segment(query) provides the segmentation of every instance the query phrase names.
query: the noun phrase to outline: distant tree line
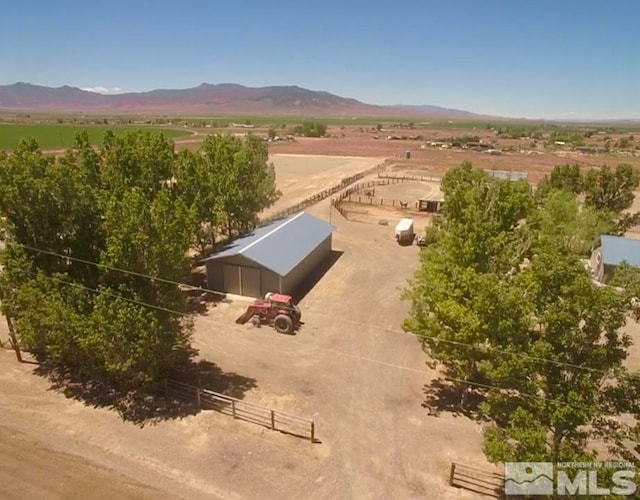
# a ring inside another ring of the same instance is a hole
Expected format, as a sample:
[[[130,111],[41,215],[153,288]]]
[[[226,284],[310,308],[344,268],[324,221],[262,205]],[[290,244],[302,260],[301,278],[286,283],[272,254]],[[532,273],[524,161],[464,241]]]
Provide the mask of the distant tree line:
[[[155,384],[189,356],[190,322],[179,314],[187,311],[185,297],[174,282],[186,283],[190,272],[189,252],[194,246],[202,251],[221,237],[228,237],[254,227],[258,213],[277,199],[274,167],[269,162],[265,143],[251,136],[243,140],[225,135],[207,137],[200,150],[175,152],[172,141],[160,133],[136,132],[118,136],[108,132],[100,149],[91,147],[86,133],[77,136],[74,146],[59,158],[44,155],[34,140],[23,140],[13,154],[0,153],[0,233],[7,246],[0,254],[0,290],[3,311],[19,336],[23,346],[56,370],[121,389],[139,389]]]
[[[292,130],[292,135],[307,137],[325,137],[327,129],[327,125],[323,123],[312,121],[304,121],[301,125],[295,126]]]

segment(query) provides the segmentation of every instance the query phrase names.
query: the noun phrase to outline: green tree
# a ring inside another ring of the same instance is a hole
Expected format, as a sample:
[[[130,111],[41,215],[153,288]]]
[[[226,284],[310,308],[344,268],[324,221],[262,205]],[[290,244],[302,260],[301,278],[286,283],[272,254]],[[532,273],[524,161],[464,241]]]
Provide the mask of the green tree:
[[[579,460],[594,456],[586,446],[591,437],[604,437],[624,457],[623,437],[631,436],[637,429],[623,425],[617,417],[624,413],[640,413],[633,394],[640,394],[640,384],[623,366],[631,340],[621,329],[632,306],[631,293],[594,285],[579,256],[610,219],[594,208],[580,209],[574,192],[553,188],[537,207],[533,206],[530,192],[514,183],[493,179],[465,164],[446,175],[442,183],[446,204],[444,223],[430,229],[431,243],[420,255],[420,266],[404,295],[411,300],[411,310],[403,328],[416,334],[433,360],[442,367],[442,374],[462,390],[462,406],[470,386],[484,398],[478,411],[493,424],[486,430],[484,452],[491,461]]]
[[[614,223],[611,216],[608,212],[598,211],[591,207],[581,208],[576,195],[568,191],[553,188],[546,196],[541,207],[536,211],[532,213],[527,222],[527,228],[541,245],[550,245],[563,251],[582,256],[588,255],[602,234],[607,234],[612,230]]]
[[[632,205],[634,197],[634,192],[640,181],[640,171],[627,164],[620,164],[614,171],[607,166],[604,166],[598,169],[593,169],[587,172],[584,182],[585,202],[586,206],[592,206],[599,210],[608,210],[616,214],[618,214]]]
[[[485,434],[485,452],[491,461],[574,461],[593,458],[596,454],[587,450],[588,439],[607,431],[625,406],[624,396],[611,389],[626,374],[623,365],[631,340],[619,330],[625,323],[627,304],[624,296],[611,289],[595,287],[583,266],[577,258],[563,252],[549,250],[536,254],[529,268],[516,278],[515,286],[522,294],[522,300],[530,305],[530,328],[525,349],[518,352],[531,356],[527,358],[499,354],[483,362],[481,369],[499,390],[491,389],[481,411],[495,423]]]
[[[1,156],[0,165],[1,192],[0,215],[7,244],[6,250],[0,253],[2,268],[0,279],[4,298],[2,308],[13,320],[24,346],[50,365],[91,380],[112,384],[120,388],[137,388],[158,380],[170,370],[189,338],[189,328],[176,313],[186,310],[183,296],[176,285],[143,277],[147,274],[168,280],[185,281],[189,267],[187,257],[193,224],[192,213],[181,198],[175,195],[171,182],[175,159],[172,145],[161,135],[134,133],[120,138],[108,133],[101,151],[97,153],[90,147],[86,134],[79,135],[73,148],[58,160],[43,155],[33,141],[24,141],[14,154]],[[126,269],[139,275],[123,273],[112,268]]]
[[[536,191],[536,196],[539,200],[543,198],[553,189],[564,190],[575,195],[580,194],[584,188],[584,179],[581,170],[580,165],[576,164],[566,164],[554,167],[550,175],[545,177],[540,183]]]
[[[326,134],[327,126],[323,123],[311,121],[305,121],[300,125],[296,126],[293,130],[293,134],[305,137],[324,137]]]

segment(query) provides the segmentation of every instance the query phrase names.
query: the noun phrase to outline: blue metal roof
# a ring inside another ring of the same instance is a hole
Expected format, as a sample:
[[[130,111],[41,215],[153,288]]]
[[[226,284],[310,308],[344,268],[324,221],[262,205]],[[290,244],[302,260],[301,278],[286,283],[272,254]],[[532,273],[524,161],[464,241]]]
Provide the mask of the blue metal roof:
[[[631,265],[640,267],[640,240],[608,235],[602,235],[601,239],[602,255],[603,263],[609,265],[618,265],[625,261]]]
[[[215,260],[237,255],[241,255],[281,276],[285,276],[292,270],[323,241],[334,231],[335,227],[322,220],[308,214],[301,212],[295,215],[280,220],[274,221],[257,228],[252,232],[233,241],[221,251],[211,255],[205,261]]]

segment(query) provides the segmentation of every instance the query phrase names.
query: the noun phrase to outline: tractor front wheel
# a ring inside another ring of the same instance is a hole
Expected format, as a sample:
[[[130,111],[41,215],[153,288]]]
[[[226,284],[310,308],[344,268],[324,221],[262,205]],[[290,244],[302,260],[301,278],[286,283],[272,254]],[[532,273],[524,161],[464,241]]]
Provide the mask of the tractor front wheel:
[[[301,312],[300,308],[296,305],[293,305],[294,314],[296,319],[296,321],[300,322],[301,318]]]
[[[279,333],[292,334],[294,330],[294,324],[292,319],[288,316],[284,314],[281,314],[275,317],[274,324],[275,328]]]

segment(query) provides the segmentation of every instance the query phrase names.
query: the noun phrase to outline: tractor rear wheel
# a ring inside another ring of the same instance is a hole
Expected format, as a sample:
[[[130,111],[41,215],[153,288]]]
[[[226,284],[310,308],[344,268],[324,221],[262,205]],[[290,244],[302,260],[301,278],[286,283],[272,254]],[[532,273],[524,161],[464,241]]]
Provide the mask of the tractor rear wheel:
[[[289,316],[284,314],[279,314],[274,320],[274,327],[279,333],[292,334],[294,330],[294,325],[293,321]]]

